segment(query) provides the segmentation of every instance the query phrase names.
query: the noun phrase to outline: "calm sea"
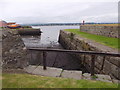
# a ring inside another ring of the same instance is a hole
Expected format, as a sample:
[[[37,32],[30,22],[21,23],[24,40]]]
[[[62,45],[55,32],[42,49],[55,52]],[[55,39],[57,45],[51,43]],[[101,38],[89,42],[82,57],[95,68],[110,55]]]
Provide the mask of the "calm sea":
[[[24,42],[27,47],[52,47],[50,48],[55,47],[59,46],[58,39],[60,30],[67,29],[78,29],[81,27],[79,26],[31,26],[34,28],[40,28],[43,33],[42,32],[41,36],[26,36],[22,37],[22,38]]]

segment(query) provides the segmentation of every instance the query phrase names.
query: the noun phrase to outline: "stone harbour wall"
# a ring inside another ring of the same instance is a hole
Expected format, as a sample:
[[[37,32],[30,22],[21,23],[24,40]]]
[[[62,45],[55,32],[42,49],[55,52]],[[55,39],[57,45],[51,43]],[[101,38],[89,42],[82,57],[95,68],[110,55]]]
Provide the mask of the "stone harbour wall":
[[[27,66],[28,60],[27,54],[27,50],[20,36],[17,31],[18,30],[6,29],[6,28],[2,30],[2,64],[3,62],[2,66],[4,70],[5,67],[5,69],[9,68],[13,69],[18,68],[25,68],[23,67]]]
[[[83,38],[79,36],[69,32],[61,30],[60,33],[59,37],[59,41],[62,46],[64,46],[64,48],[71,50],[79,50],[88,51],[103,52],[118,53],[118,51],[114,49],[108,47],[95,42],[91,40],[89,40],[85,38]],[[116,79],[120,79],[120,58],[116,57],[112,57],[106,56],[106,58],[104,62],[103,59],[105,57],[101,56],[96,56],[95,63],[95,72],[98,74],[104,74],[109,75],[113,78]],[[88,70],[89,71],[90,71],[91,63],[91,57],[90,55],[86,55],[74,54],[74,56],[76,56]],[[102,65],[104,65],[103,67],[102,69]]]
[[[80,27],[80,31],[89,33],[99,35],[110,37],[116,38],[120,38],[118,31],[120,30],[120,27],[116,26],[102,26],[88,25],[81,25]]]

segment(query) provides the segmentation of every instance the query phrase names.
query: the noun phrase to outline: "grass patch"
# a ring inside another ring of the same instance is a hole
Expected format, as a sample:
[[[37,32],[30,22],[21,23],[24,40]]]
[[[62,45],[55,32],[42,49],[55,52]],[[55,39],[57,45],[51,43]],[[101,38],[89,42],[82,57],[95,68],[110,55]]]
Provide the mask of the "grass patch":
[[[86,80],[79,80],[69,79],[63,78],[47,77],[34,75],[24,74],[8,74],[4,73],[3,75],[2,73],[3,79],[1,80],[3,80],[2,84],[3,86],[1,87],[6,88],[117,88],[117,84],[113,84],[111,83],[98,81]]]
[[[90,34],[85,32],[82,32],[78,29],[65,29],[65,31],[68,31],[73,33],[76,34],[80,35],[82,37],[93,40],[104,45],[108,46],[113,48],[120,49],[120,47],[118,43],[119,41],[120,43],[120,39],[117,38],[107,37],[99,35]]]

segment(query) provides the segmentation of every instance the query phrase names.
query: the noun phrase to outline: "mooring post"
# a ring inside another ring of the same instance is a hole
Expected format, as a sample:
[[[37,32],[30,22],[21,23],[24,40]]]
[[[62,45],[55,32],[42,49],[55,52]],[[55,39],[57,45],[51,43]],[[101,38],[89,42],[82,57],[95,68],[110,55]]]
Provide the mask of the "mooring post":
[[[43,70],[44,70],[48,69],[46,67],[46,59],[47,53],[45,52],[43,52]]]
[[[94,70],[95,64],[95,55],[92,55],[91,62],[91,76],[94,76],[95,72]]]

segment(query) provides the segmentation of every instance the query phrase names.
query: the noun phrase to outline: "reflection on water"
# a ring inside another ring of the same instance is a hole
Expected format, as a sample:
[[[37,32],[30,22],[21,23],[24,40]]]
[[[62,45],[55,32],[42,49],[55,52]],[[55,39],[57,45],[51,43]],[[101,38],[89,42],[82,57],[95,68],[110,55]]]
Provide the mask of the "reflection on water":
[[[41,36],[22,36],[22,38],[27,48],[28,47],[42,47],[53,48],[57,48],[61,47],[59,43],[58,44],[59,31],[65,29],[79,29],[79,26],[33,26],[33,28],[40,28],[43,33],[42,32]]]

